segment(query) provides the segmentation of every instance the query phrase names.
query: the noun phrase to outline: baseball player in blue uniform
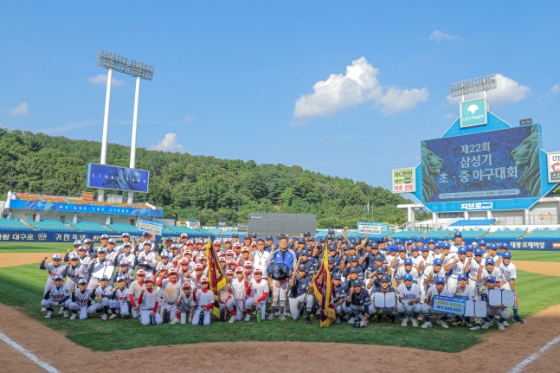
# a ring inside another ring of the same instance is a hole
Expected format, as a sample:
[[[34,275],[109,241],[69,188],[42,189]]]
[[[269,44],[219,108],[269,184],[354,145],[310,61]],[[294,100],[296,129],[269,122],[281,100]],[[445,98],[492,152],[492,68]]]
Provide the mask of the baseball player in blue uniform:
[[[88,314],[87,310],[91,303],[92,297],[92,292],[86,288],[88,282],[83,278],[78,279],[78,288],[72,293],[71,300],[69,307],[72,312],[72,317],[71,315],[70,320],[74,320],[78,315],[80,320],[84,320],[88,318]]]
[[[371,302],[371,300],[368,292],[364,289],[364,285],[363,281],[358,279],[353,283],[353,287],[349,291],[348,296],[345,302],[346,309],[352,314],[352,318],[347,322],[356,325],[354,326],[366,327],[368,323],[369,310]]]
[[[307,324],[311,324],[310,315],[311,315],[314,301],[314,297],[312,291],[311,281],[307,274],[307,268],[305,264],[299,262],[297,273],[293,273],[289,284],[290,288],[289,303],[290,313],[293,320],[297,320],[299,317],[299,309],[302,302],[305,306],[306,315],[305,322]]]
[[[44,257],[40,265],[40,270],[48,270],[48,277],[44,289],[44,294],[50,288],[54,285],[54,279],[60,276],[63,278],[65,276],[62,276],[66,268],[67,267],[61,264],[61,256],[58,254],[53,254],[51,263],[45,263],[48,257]]]
[[[41,304],[47,311],[46,319],[50,319],[54,313],[54,309],[51,307],[61,307],[64,313],[64,317],[68,317],[68,313],[67,308],[70,302],[69,301],[70,294],[68,289],[63,283],[63,278],[59,275],[55,276],[53,281],[53,285],[49,287],[43,297]]]
[[[372,302],[370,306],[370,313],[377,315],[377,320],[380,325],[384,315],[389,318],[391,324],[395,324],[395,321],[397,313],[397,309],[396,305],[397,295],[391,285],[391,280],[390,276],[381,273],[381,270],[378,274],[382,274],[380,281],[380,286],[373,291],[371,296]],[[375,296],[383,296],[386,300],[388,295],[395,298],[395,307],[377,307],[374,305],[375,300]]]

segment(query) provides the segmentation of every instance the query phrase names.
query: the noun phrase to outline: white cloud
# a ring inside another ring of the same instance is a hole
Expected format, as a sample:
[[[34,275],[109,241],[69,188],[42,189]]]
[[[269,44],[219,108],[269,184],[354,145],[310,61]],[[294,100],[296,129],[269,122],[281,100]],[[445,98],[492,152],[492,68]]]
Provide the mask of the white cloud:
[[[170,152],[185,152],[183,145],[177,143],[177,134],[173,133],[167,133],[162,140],[157,143],[156,145],[152,145],[150,149],[155,150]]]
[[[517,102],[526,98],[530,92],[530,87],[521,85],[516,81],[511,78],[507,77],[502,74],[496,74],[497,82],[497,88],[493,90],[487,91],[487,99],[493,104],[503,104],[513,102]],[[461,97],[452,97],[448,94],[447,99],[449,103],[457,103],[461,101]],[[475,93],[470,95],[465,95],[465,100],[473,99],[473,98],[481,96],[482,93]]]
[[[187,116],[185,119],[185,120],[187,123],[191,123],[195,122],[196,119],[195,118],[191,116]]]
[[[444,32],[439,30],[436,30],[431,33],[429,40],[434,40],[438,42],[436,43],[441,43],[442,41],[449,40],[455,40],[459,39],[459,37],[455,35],[448,34]]]
[[[88,81],[93,84],[98,85],[106,85],[107,83],[107,79],[108,75],[106,74],[100,74],[89,78]],[[113,77],[111,83],[112,86],[115,87],[123,86],[126,82],[123,80],[119,80]]]
[[[428,100],[429,94],[428,90],[426,88],[418,89],[408,89],[402,90],[392,87],[391,87],[383,97],[379,101],[385,106],[382,110],[384,114],[389,115],[402,111],[408,110],[412,108],[420,102],[424,102]]]
[[[550,90],[551,93],[555,94],[560,92],[560,84],[555,84]]]
[[[9,111],[11,115],[16,116],[23,116],[27,115],[29,111],[29,107],[27,103],[25,102],[23,102],[13,108]]]
[[[379,71],[369,63],[364,56],[347,65],[345,74],[332,74],[325,80],[316,82],[313,87],[314,93],[307,95],[303,95],[296,100],[293,116],[294,118],[323,116],[330,115],[338,111],[356,106],[366,101],[372,101],[384,105],[383,112],[388,115],[414,107],[418,102],[427,100],[428,89],[419,89],[401,90],[394,88],[389,88],[387,94],[383,94],[383,88],[377,78]],[[291,125],[299,125],[299,122],[292,122]]]

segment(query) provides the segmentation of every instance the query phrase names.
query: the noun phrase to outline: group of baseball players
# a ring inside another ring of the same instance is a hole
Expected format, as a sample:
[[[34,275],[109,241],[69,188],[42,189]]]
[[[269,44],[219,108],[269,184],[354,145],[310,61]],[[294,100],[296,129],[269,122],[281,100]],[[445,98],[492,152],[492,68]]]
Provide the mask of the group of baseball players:
[[[53,307],[60,307],[60,314],[71,319],[83,319],[98,314],[102,321],[125,317],[138,318],[142,325],[156,325],[166,322],[173,324],[211,325],[213,310],[219,311],[219,320],[228,322],[272,320],[277,317],[284,322],[289,315],[294,321],[302,318],[310,325],[312,316],[320,317],[321,309],[315,298],[313,277],[327,258],[332,287],[330,307],[336,311],[335,324],[345,320],[356,327],[366,327],[370,320],[395,324],[398,317],[402,326],[418,327],[423,319],[422,328],[432,327],[432,318],[444,329],[450,325],[474,328],[476,323],[486,330],[496,322],[499,330],[504,330],[511,316],[508,306],[490,305],[488,294],[493,289],[515,290],[516,270],[507,244],[487,245],[483,240],[466,245],[460,232],[455,232],[453,242],[440,242],[419,238],[407,240],[348,238],[346,230],[337,238],[331,229],[326,237],[319,239],[306,232],[299,237],[279,236],[275,245],[272,237],[258,238],[256,234],[246,234],[241,242],[237,234],[224,240],[215,240],[211,246],[225,279],[215,294],[209,287],[210,258],[205,257],[206,245],[202,239],[192,240],[184,233],[177,242],[168,236],[162,246],[155,245],[148,233],[133,243],[127,233],[122,234],[122,242],[119,246],[106,235],[101,236],[99,247],[90,240],[74,242],[74,249],[67,252],[64,258],[56,253],[48,264],[45,256],[39,267],[49,272],[41,304],[49,319],[56,313]],[[469,317],[434,310],[433,301],[436,296],[486,301],[486,315]],[[515,296],[512,319],[521,324]]]

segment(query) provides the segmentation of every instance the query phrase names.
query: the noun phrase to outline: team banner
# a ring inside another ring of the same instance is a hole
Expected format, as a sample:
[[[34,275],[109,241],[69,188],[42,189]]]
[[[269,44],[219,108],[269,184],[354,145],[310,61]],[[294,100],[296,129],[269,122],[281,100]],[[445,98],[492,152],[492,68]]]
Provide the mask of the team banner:
[[[465,313],[466,301],[464,298],[458,298],[441,296],[435,295],[432,299],[433,309],[435,312],[439,312],[451,314],[458,314],[462,315]]]
[[[358,221],[357,226],[358,233],[362,234],[366,234],[381,235],[383,230],[383,224],[381,223],[369,222],[359,222]]]
[[[92,188],[128,191],[144,193],[148,193],[149,181],[149,171],[146,170],[134,169],[116,166],[104,165],[93,163],[89,163],[87,173],[87,187]]]
[[[410,168],[392,169],[392,193],[412,193],[416,191],[416,169],[414,167]]]
[[[140,219],[138,219],[136,226],[136,227],[139,231],[152,233],[153,232],[154,232],[158,235],[162,235],[164,224],[158,222]]]
[[[220,318],[220,310],[219,306],[218,297],[220,291],[226,284],[226,280],[223,269],[220,264],[215,251],[212,246],[212,241],[209,237],[206,242],[206,254],[208,265],[208,270],[209,288],[213,291],[215,300],[214,306],[212,310],[212,314],[218,318]]]
[[[454,204],[469,209],[489,210],[494,208],[495,201],[504,199],[517,200],[525,198],[539,198],[541,194],[540,159],[540,127],[534,125],[424,141],[422,141],[422,202],[427,203],[437,203],[460,202]],[[472,208],[469,207],[469,202],[473,204]]]
[[[328,250],[323,250],[323,257],[321,265],[316,274],[313,276],[314,290],[315,297],[320,306],[320,328],[327,328],[336,318],[336,313],[335,309],[331,308],[332,292],[332,286],[330,273],[328,269]]]
[[[135,207],[108,206],[91,204],[91,205],[42,201],[18,200],[8,200],[10,206],[5,206],[14,209],[21,209],[41,211],[53,211],[79,213],[105,214],[116,215],[125,215],[144,216],[163,217],[163,210],[151,209],[147,208],[143,209]]]

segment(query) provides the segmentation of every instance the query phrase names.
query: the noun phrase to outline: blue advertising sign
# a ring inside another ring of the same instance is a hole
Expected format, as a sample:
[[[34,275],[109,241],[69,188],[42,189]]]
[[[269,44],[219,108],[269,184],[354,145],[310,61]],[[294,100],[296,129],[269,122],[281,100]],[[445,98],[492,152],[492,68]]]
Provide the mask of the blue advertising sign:
[[[90,163],[88,164],[87,179],[87,187],[89,188],[106,189],[124,191],[128,191],[144,193],[148,193],[149,181],[149,171],[137,169],[133,169],[122,167]]]
[[[422,141],[422,150],[421,180],[422,201],[431,211],[442,211],[482,210],[526,208],[536,202],[541,196],[541,155],[540,150],[542,142],[539,124],[528,126]]]
[[[57,203],[41,201],[13,200],[9,200],[9,208],[14,209],[23,209],[45,211],[43,210],[64,212],[87,213],[102,214],[125,215],[159,217],[163,217],[163,210],[141,209],[133,207],[130,208],[114,206],[85,205],[83,204],[73,204]]]
[[[465,128],[474,126],[485,125],[487,122],[486,99],[477,99],[477,100],[467,101],[460,103],[460,127]]]
[[[0,230],[0,242],[67,242],[71,245],[76,240],[83,240],[87,238],[92,239],[95,237],[99,238],[100,234],[108,234],[109,238],[113,238],[117,242],[121,242],[121,234],[116,232],[110,233],[105,231],[96,233],[88,232],[55,231],[36,231],[26,230],[22,231],[14,230]],[[189,238],[208,238],[215,239],[214,235],[201,235],[190,235]],[[180,233],[165,235],[175,238],[178,242],[180,235]],[[135,234],[131,233],[131,239],[134,240],[141,237],[141,234]]]

